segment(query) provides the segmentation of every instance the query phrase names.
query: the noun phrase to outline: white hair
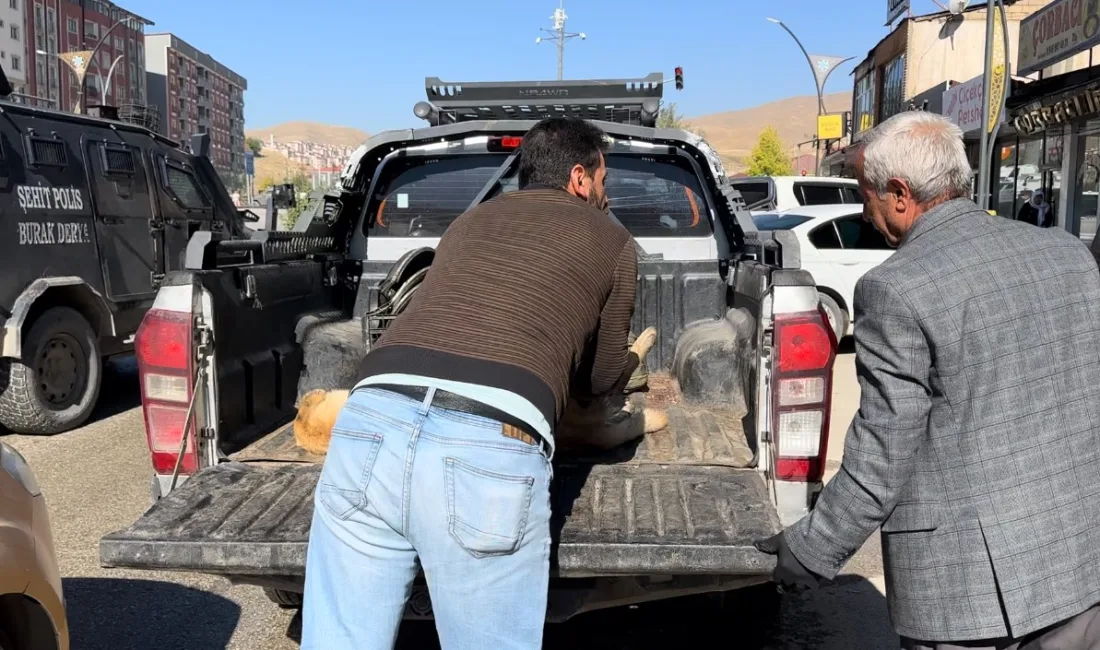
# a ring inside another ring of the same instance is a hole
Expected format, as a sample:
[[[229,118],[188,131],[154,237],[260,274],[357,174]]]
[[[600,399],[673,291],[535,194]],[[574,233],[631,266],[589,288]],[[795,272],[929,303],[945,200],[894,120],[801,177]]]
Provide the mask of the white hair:
[[[869,132],[862,141],[864,179],[880,197],[886,193],[889,180],[893,178],[904,180],[908,185],[916,202],[922,203],[970,196],[972,172],[963,141],[962,131],[945,117],[924,111],[905,111],[885,121]]]

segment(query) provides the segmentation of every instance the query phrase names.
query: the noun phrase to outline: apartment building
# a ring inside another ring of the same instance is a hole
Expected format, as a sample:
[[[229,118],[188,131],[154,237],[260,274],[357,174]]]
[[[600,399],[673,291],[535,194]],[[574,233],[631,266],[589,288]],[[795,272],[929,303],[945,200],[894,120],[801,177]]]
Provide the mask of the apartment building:
[[[26,82],[34,103],[68,111],[76,105],[81,89],[77,77],[57,55],[69,52],[94,50],[95,54],[88,64],[84,101],[85,105],[102,104],[120,105],[131,103],[142,104],[146,102],[144,59],[144,28],[154,23],[107,0],[0,0],[0,4],[21,2],[25,21],[25,53],[34,64],[28,66]]]
[[[28,61],[26,55],[26,46],[24,0],[0,0],[0,65],[12,87],[14,101],[27,101],[27,75]]]
[[[146,34],[146,61],[150,106],[157,106],[160,113],[160,127],[163,134],[177,141],[186,141],[192,134],[209,133],[211,137],[211,160],[220,173],[237,175],[245,172],[244,100],[243,94],[247,87],[246,79],[226,66],[171,33]]]

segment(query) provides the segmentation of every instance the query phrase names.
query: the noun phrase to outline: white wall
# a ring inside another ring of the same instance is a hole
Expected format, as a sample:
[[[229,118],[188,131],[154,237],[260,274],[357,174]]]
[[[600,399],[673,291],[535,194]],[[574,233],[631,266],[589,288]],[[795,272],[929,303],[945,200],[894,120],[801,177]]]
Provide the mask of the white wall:
[[[5,74],[13,85],[22,85],[26,82],[28,66],[33,63],[33,57],[28,57],[26,50],[27,39],[25,22],[24,3],[31,0],[16,0],[16,8],[11,8],[12,0],[0,0],[0,20],[3,24],[0,28],[0,51],[3,55],[0,60]],[[19,65],[19,70],[12,69],[12,56],[18,57]],[[19,34],[18,40],[12,38],[11,30],[12,26],[16,26]]]

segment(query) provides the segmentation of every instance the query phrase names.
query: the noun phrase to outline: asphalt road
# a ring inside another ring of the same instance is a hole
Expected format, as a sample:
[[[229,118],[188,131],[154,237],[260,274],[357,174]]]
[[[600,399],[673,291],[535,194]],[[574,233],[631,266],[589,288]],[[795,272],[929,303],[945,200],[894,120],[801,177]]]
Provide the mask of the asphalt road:
[[[300,617],[269,602],[258,587],[230,585],[226,580],[201,575],[108,570],[98,567],[98,540],[103,534],[129,526],[148,507],[150,466],[138,402],[136,371],[131,361],[109,368],[100,408],[90,425],[55,437],[6,436],[5,440],[23,453],[36,473],[48,501],[64,584],[75,650],[184,649],[284,650],[298,648]],[[547,628],[546,650],[707,647],[731,648],[820,649],[898,648],[897,639],[890,630],[882,590],[880,549],[875,535],[834,583],[812,593],[786,596],[781,626],[765,635],[766,641],[747,644],[745,632],[758,624],[726,613],[722,618],[700,612],[697,599],[591,613]],[[837,358],[829,469],[838,467],[844,432],[859,402],[851,353]],[[416,623],[403,626],[398,645],[407,650],[438,647],[431,624]]]

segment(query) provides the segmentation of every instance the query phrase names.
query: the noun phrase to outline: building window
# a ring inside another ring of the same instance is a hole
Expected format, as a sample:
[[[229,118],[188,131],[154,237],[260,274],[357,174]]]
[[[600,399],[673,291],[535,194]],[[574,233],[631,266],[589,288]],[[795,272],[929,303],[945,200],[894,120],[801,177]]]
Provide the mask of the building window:
[[[853,133],[860,133],[871,129],[875,124],[875,92],[876,88],[874,70],[872,70],[857,81],[854,100]]]
[[[91,37],[97,39],[99,38],[99,25],[91,20],[85,20],[85,37]]]
[[[67,29],[69,33],[74,34],[78,34],[79,30],[79,25],[78,21],[74,18],[67,18]]]
[[[9,5],[11,9],[17,9],[19,8],[19,4],[18,0],[10,0]]]
[[[905,91],[904,84],[905,62],[905,54],[901,54],[886,64],[883,69],[882,105],[880,115],[880,119],[884,121],[904,110],[904,97]]]
[[[21,71],[21,57],[13,54],[10,59],[10,66],[13,71]]]
[[[16,41],[20,40],[20,33],[18,25],[11,25],[10,30],[11,38]]]

